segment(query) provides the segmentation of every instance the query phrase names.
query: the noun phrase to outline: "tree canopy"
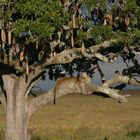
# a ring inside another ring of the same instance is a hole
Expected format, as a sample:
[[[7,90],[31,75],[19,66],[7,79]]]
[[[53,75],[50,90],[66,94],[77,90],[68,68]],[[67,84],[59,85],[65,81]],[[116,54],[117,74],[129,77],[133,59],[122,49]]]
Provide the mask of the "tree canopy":
[[[101,43],[108,40],[115,40],[110,47],[104,48],[98,47],[97,51],[107,58],[110,57],[110,53],[118,57],[119,55],[126,59],[126,55],[130,53],[128,49],[130,46],[133,51],[139,50],[139,39],[140,35],[139,30],[139,7],[135,1],[135,0],[129,1],[122,0],[116,1],[110,1],[103,0],[99,2],[98,0],[94,2],[90,0],[84,1],[79,0],[75,1],[70,1],[64,0],[60,1],[56,0],[46,0],[48,1],[41,0],[37,1],[33,0],[28,1],[24,0],[18,1],[15,0],[11,1],[5,1],[7,0],[1,2],[1,23],[2,31],[1,33],[3,37],[1,42],[3,47],[6,51],[4,51],[5,55],[9,55],[9,57],[13,57],[16,62],[18,58],[21,61],[27,61],[30,66],[29,69],[34,65],[42,64],[46,59],[50,57],[50,54],[60,53],[65,49],[69,50],[74,47],[77,48],[82,48],[82,45],[89,50],[89,54],[91,53],[90,47]],[[12,46],[17,43],[19,47],[15,46],[13,51],[10,46]],[[103,61],[100,58],[92,57],[94,59]],[[4,54],[2,54],[1,59],[3,61]],[[23,66],[19,68],[21,72],[26,70],[21,70]],[[82,58],[82,59],[86,58],[86,55]],[[13,65],[17,67],[17,63]],[[7,58],[11,61],[13,59]]]

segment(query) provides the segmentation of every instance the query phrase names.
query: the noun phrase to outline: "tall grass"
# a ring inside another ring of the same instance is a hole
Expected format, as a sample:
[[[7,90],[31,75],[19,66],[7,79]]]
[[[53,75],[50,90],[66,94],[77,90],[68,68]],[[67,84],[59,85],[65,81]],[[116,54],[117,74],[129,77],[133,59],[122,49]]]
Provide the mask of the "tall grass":
[[[5,131],[4,130],[0,130],[0,140],[4,140],[5,138]]]
[[[39,132],[39,133],[33,136],[31,140],[140,140],[140,131],[139,127],[135,128],[135,123],[133,127],[132,128],[132,124],[130,128],[126,127],[129,129],[124,128],[121,130],[114,133],[110,133],[105,131],[106,130],[101,130],[100,128],[92,130],[92,128],[87,128],[89,127],[82,128],[82,127],[78,129],[74,132],[66,130],[60,130],[52,132],[50,131],[43,132]]]
[[[140,99],[139,92],[133,96],[134,91],[129,99],[128,103],[122,104],[117,103],[115,100],[109,98],[105,98],[93,95],[92,96],[70,95],[61,98],[56,101],[56,106],[52,102],[33,115],[29,122],[29,128],[33,131],[31,140],[140,140]],[[0,106],[0,140],[4,140],[5,120],[5,115],[4,111]]]
[[[38,131],[35,135],[34,133],[31,139],[32,140],[140,140],[140,126],[135,124],[136,123],[130,124],[126,126],[121,130],[114,133],[110,133],[106,131],[99,128],[95,129],[90,128],[86,127],[81,127],[74,131],[75,130],[66,130],[62,129],[55,131],[57,130],[50,130]],[[0,140],[5,140],[5,134],[4,130],[0,130]]]

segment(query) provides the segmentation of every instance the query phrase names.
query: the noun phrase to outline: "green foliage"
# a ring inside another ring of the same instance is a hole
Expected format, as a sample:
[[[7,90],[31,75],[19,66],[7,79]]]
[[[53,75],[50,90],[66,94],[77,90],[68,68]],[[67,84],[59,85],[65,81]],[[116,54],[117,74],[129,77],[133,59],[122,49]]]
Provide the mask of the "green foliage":
[[[1,2],[0,3],[5,4],[9,3],[8,2],[8,0],[1,0]]]
[[[99,2],[99,0],[86,0],[85,3],[88,7],[95,7],[97,4],[100,4],[102,7],[106,8],[106,0],[101,0],[100,3]]]
[[[140,14],[140,8],[136,4],[135,0],[129,0],[125,3],[120,4],[120,8],[114,6],[118,5],[112,4],[112,12],[116,12],[116,16],[114,13],[106,13],[107,4],[105,0],[100,1],[98,0],[87,0],[82,2],[83,6],[78,5],[85,8],[90,11],[88,11],[87,15],[81,15],[84,13],[77,12],[75,22],[76,20],[76,29],[73,30],[72,18],[72,14],[76,6],[74,0],[70,0],[71,4],[68,9],[69,10],[64,9],[64,5],[58,0],[37,0],[39,1],[33,0],[12,0],[12,2],[7,0],[3,0],[2,3],[6,3],[10,5],[5,6],[4,17],[5,22],[11,22],[15,29],[14,33],[15,33],[17,38],[19,35],[23,35],[23,40],[25,40],[21,42],[27,44],[34,43],[35,46],[40,45],[41,50],[34,50],[37,51],[42,51],[36,54],[36,60],[38,60],[40,54],[42,54],[44,60],[47,55],[54,50],[50,48],[52,47],[49,42],[55,42],[59,41],[64,42],[67,48],[71,48],[72,45],[70,39],[72,34],[74,37],[74,44],[79,48],[82,42],[84,42],[86,47],[89,47],[96,44],[96,43],[100,43],[106,40],[117,39],[119,45],[125,45],[123,46],[134,44],[138,45],[140,42],[139,24],[137,21]],[[125,15],[128,15],[128,21],[130,18],[130,21],[127,26],[124,19]],[[56,53],[64,50],[65,46],[61,47]],[[61,37],[58,34],[58,33],[62,32]],[[106,17],[106,26],[104,23]],[[113,18],[110,16],[115,15]],[[80,9],[76,10],[80,12]],[[92,13],[94,15],[89,15]],[[96,7],[96,9],[92,10]],[[93,17],[97,17],[94,19]],[[62,27],[66,27],[65,29]],[[46,56],[46,52],[48,53]]]
[[[81,40],[80,41],[84,40],[88,38],[89,35],[90,37],[90,33],[86,31],[85,31],[82,29],[81,29],[77,31],[77,39]],[[91,23],[90,22],[85,20],[86,19],[80,18],[79,17],[78,24],[81,25],[81,24],[87,29],[89,29],[91,27]]]
[[[18,0],[20,1],[15,1],[15,5],[12,11],[11,16],[14,15],[14,17],[11,17],[17,22],[13,22],[14,25],[16,29],[16,34],[18,35],[22,32],[27,32],[30,30],[33,34],[39,38],[46,38],[52,33],[57,30],[59,30],[61,26],[67,23],[69,15],[67,13],[63,14],[63,10],[61,4],[60,6],[60,2],[55,0],[55,1],[46,2],[43,0],[37,0],[39,1],[33,0],[29,0],[31,1],[25,0]]]
[[[131,38],[133,46],[134,45],[139,46],[140,44],[140,30],[136,29],[134,29],[132,33],[132,37]]]
[[[134,29],[132,33],[137,37],[140,37],[140,30],[136,29]]]
[[[140,16],[140,8],[139,6],[136,10],[136,14],[139,18]]]
[[[140,131],[136,131],[138,130],[134,131],[131,131],[127,133],[127,137],[136,137],[140,136]]]
[[[127,0],[127,4],[125,6],[125,11],[126,13],[134,11],[133,12],[138,8],[136,7],[138,7],[136,3],[136,0]]]
[[[126,44],[127,46],[133,43],[133,35],[135,35],[130,32],[126,32],[118,31],[116,33],[115,31],[114,38],[118,40],[118,43],[122,42],[120,43],[125,46]]]
[[[110,26],[106,26],[94,25],[91,31],[91,36],[92,36],[97,39],[97,42],[100,42],[104,40],[107,40],[111,39],[114,33],[113,34],[112,27]]]
[[[87,33],[82,30],[80,30],[77,32],[78,38],[78,39],[82,41],[83,40],[87,38]]]
[[[29,32],[33,33],[33,37],[28,39],[26,43],[31,42],[38,39],[42,39],[50,37],[50,34],[53,34],[59,31],[62,27],[62,25],[66,25],[70,26],[71,24],[70,14],[68,12],[64,12],[63,7],[60,3],[60,1],[58,0],[51,0],[47,1],[41,0],[35,1],[37,0],[13,0],[11,5],[9,1],[6,1],[8,0],[3,0],[3,2],[7,3],[9,2],[10,8],[9,10],[7,7],[7,11],[5,11],[6,16],[7,20],[11,20],[16,29],[15,31],[17,36],[22,32],[26,32],[31,31]],[[90,33],[88,33],[90,37],[92,37],[96,39],[98,43],[104,40],[106,40],[116,38],[124,39],[125,41],[126,35],[125,37],[126,33],[119,31],[118,31],[114,33],[111,26],[104,26],[99,24],[95,25],[91,25],[90,21],[83,20],[80,24],[84,24],[87,28],[92,28]],[[137,5],[136,4],[135,0],[129,0],[126,2],[128,3],[124,5],[124,12],[129,13],[135,11],[137,14],[137,16],[140,15],[140,11]],[[91,7],[95,7],[98,3],[99,5],[99,0],[87,0],[85,1],[84,1],[83,5],[90,9]],[[78,30],[77,36],[76,38],[80,40],[87,38],[87,34],[86,32],[82,30]],[[100,0],[100,5],[104,8],[106,8],[106,0],[102,0],[101,2]],[[131,37],[129,37],[130,41],[131,43]],[[79,20],[81,19],[76,19]]]

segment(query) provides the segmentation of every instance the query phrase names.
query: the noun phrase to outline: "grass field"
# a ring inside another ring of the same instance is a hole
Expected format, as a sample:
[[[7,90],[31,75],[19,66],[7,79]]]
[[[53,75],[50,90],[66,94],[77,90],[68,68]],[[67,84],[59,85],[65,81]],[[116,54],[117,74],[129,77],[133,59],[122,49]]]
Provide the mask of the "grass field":
[[[140,140],[140,91],[123,91],[123,94],[131,94],[131,97],[129,97],[129,102],[121,104],[112,99],[94,95],[87,96],[77,95],[68,95],[61,98],[57,100],[56,105],[51,103],[44,107],[33,116],[30,120],[29,128],[35,131],[31,140]],[[3,110],[0,105],[0,132],[1,130],[0,140],[4,140],[5,119],[5,115]]]

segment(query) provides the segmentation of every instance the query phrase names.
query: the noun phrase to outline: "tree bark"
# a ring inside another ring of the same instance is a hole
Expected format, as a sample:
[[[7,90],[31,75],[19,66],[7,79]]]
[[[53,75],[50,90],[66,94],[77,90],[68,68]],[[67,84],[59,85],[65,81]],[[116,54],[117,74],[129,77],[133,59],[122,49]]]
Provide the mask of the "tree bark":
[[[14,79],[9,76],[10,75],[7,75],[3,76],[3,79],[7,95],[7,99],[6,114],[6,140],[28,140],[27,131],[28,120],[27,117],[27,99],[25,95],[26,84],[24,78]]]
[[[0,102],[4,108],[6,112],[6,99],[4,95],[3,90],[1,94],[0,92]]]
[[[94,88],[94,92],[100,92],[105,94],[112,98],[116,99],[118,102],[122,103],[123,102],[127,102],[127,99],[128,95],[122,95],[118,94],[119,90],[109,88],[109,87],[102,85],[100,86],[95,86]]]
[[[28,121],[26,115],[26,103],[25,99],[21,97],[21,98],[19,97],[20,102],[19,100],[16,104],[13,98],[15,97],[11,96],[8,100],[7,104],[7,108],[6,113],[7,111],[6,117],[7,115],[6,120],[6,125],[7,123],[6,129],[7,127],[6,132],[6,140],[25,140],[29,139],[27,137],[27,129]]]

